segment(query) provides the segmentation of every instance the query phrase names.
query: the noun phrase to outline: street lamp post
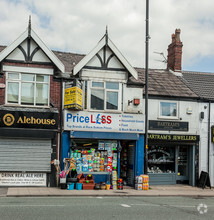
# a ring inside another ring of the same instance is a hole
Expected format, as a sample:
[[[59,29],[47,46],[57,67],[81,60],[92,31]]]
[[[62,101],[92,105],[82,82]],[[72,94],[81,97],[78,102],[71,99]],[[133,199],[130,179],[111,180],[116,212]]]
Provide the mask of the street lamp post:
[[[148,67],[149,61],[148,63],[149,55],[149,20],[149,0],[146,0],[146,38],[145,55],[145,158],[145,166],[144,173],[147,174],[148,172]]]

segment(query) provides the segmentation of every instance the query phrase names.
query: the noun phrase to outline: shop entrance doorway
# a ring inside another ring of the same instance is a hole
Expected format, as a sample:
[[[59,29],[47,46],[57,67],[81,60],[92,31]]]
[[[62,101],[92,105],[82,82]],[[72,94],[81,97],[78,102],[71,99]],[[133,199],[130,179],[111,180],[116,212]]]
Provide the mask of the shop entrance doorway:
[[[134,186],[134,160],[135,144],[134,142],[126,141],[121,141],[121,147],[122,147],[120,155],[120,178],[124,179],[123,180],[124,186]]]
[[[178,146],[177,149],[177,158],[177,183],[189,183],[189,147],[187,146]]]

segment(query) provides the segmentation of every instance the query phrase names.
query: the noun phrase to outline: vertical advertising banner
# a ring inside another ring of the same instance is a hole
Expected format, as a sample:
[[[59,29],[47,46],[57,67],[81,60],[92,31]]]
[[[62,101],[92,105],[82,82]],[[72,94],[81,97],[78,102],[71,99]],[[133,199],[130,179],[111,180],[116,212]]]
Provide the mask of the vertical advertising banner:
[[[78,80],[76,80],[72,83],[66,84],[66,87],[64,91],[64,107],[65,109],[82,110],[82,89],[80,88],[81,86],[79,82],[74,82]]]

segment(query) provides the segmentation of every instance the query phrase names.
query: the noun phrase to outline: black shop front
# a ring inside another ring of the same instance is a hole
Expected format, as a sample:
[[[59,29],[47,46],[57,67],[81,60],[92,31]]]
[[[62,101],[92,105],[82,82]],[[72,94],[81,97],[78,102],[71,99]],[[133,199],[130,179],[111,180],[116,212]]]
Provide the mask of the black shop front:
[[[187,184],[195,187],[196,182],[196,178],[198,170],[198,157],[199,135],[191,135],[169,134],[153,134],[148,135],[148,168],[148,172],[150,179],[150,185],[159,185],[182,184]]]
[[[5,107],[1,107],[0,112],[0,186],[56,186],[55,176],[56,177],[55,169],[53,165],[51,165],[51,160],[56,158],[57,139],[58,119],[58,109],[39,109],[27,108]]]

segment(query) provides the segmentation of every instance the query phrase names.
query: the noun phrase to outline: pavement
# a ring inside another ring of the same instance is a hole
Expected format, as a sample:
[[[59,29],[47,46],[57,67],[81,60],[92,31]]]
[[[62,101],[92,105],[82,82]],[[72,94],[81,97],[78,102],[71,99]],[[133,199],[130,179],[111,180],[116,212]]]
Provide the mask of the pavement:
[[[132,188],[128,188],[121,190],[68,190],[55,187],[18,187],[0,188],[0,197],[4,196],[7,197],[34,197],[57,196],[87,196],[96,197],[111,196],[109,197],[118,196],[146,196],[144,197],[153,196],[153,197],[160,196],[168,197],[172,196],[193,197],[214,197],[214,188],[207,188],[203,189],[186,185],[160,185],[156,186],[150,186],[150,190],[136,190]]]

